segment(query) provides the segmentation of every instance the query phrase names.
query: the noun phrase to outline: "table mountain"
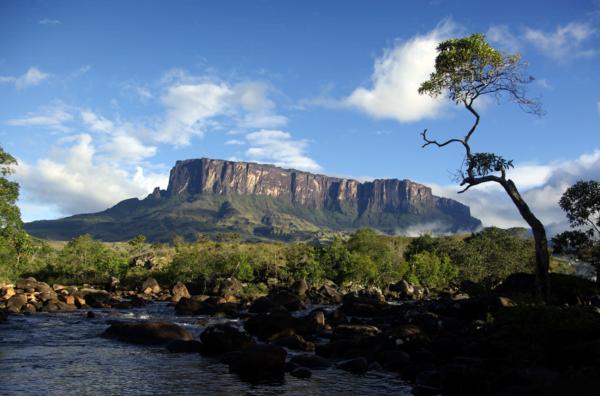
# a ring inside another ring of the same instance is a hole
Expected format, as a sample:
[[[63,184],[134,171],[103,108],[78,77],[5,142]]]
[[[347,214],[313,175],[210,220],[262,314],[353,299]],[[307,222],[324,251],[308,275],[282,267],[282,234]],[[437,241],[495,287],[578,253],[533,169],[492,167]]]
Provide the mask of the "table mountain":
[[[64,240],[85,233],[107,241],[127,240],[139,234],[145,234],[150,241],[171,241],[177,234],[191,240],[200,233],[212,235],[225,232],[237,232],[246,240],[279,239],[284,240],[307,239],[332,231],[349,231],[362,227],[370,227],[391,234],[417,230],[440,232],[472,231],[481,226],[481,222],[471,216],[468,207],[454,200],[434,196],[429,187],[407,180],[381,179],[365,182],[316,174],[269,165],[202,158],[178,161],[171,171],[167,190],[156,189],[143,200],[134,198],[123,201],[111,208],[99,213],[77,215],[57,220],[36,221],[26,224],[27,231],[39,237]]]

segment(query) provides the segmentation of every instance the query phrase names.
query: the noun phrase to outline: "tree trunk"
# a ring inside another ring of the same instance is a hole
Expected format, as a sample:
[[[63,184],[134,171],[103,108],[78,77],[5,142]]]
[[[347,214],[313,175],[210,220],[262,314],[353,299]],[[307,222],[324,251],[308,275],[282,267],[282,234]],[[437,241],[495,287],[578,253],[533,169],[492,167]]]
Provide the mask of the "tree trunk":
[[[533,233],[536,253],[536,290],[538,297],[548,303],[550,296],[549,271],[549,265],[550,257],[548,251],[548,245],[547,238],[544,226],[541,222],[532,212],[529,207],[520,194],[511,179],[500,182],[518,209],[521,215],[531,228]]]

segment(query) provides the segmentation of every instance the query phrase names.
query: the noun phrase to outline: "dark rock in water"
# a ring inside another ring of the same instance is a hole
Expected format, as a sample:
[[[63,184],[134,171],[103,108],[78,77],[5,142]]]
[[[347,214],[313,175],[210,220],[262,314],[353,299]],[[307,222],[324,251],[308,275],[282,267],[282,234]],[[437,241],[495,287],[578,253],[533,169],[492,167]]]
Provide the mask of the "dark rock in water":
[[[284,376],[287,353],[284,348],[268,344],[260,344],[251,346],[235,354],[235,359],[230,359],[228,363],[231,371],[239,374],[242,379],[249,381],[282,380]]]
[[[261,340],[265,340],[278,333],[280,333],[286,330],[291,330],[294,332],[302,326],[302,321],[299,319],[292,316],[288,313],[278,313],[264,314],[260,314],[247,320],[244,325],[245,330],[249,333],[256,336]]]
[[[282,306],[290,311],[296,311],[301,310],[306,308],[303,302],[299,296],[289,291],[284,290],[268,296],[273,302]]]
[[[94,312],[92,311],[88,311],[86,315],[86,318],[91,319],[95,318],[96,316]]]
[[[7,311],[11,312],[12,313],[19,313],[23,307],[27,304],[27,296],[24,294],[16,294],[8,299],[6,306]]]
[[[341,308],[342,312],[348,315],[366,317],[372,317],[383,314],[383,312],[388,306],[383,295],[377,289],[372,291],[366,291],[349,293],[344,296],[343,300],[343,304]]]
[[[359,357],[341,362],[337,364],[337,368],[356,374],[363,374],[367,372],[369,367],[367,359],[363,357]]]
[[[355,337],[353,338],[343,339],[316,346],[316,354],[328,358],[336,358],[347,359],[366,356],[374,354],[376,350],[381,344],[379,337]]]
[[[328,368],[332,365],[330,361],[318,355],[313,355],[306,354],[302,355],[296,355],[291,358],[291,362],[292,362],[300,366],[306,367],[312,369],[323,369]]]
[[[182,298],[191,298],[191,296],[185,284],[181,282],[178,282],[173,286],[172,291],[172,296],[171,301],[175,302],[175,303],[179,302]]]
[[[260,297],[253,302],[250,306],[248,310],[251,313],[265,313],[284,312],[288,311],[281,305],[276,303],[268,297]]]
[[[304,278],[293,283],[291,287],[291,291],[296,295],[303,298],[308,290],[308,285]]]
[[[377,361],[381,364],[384,369],[398,372],[402,372],[407,366],[411,364],[410,356],[407,352],[400,350],[382,350],[377,355]]]
[[[109,293],[105,291],[99,290],[98,291],[88,292],[84,295],[85,304],[93,308],[111,308],[112,306],[113,300]]]
[[[8,313],[4,310],[0,310],[0,323],[6,322],[8,319]]]
[[[381,333],[381,332],[377,327],[369,325],[354,325],[340,325],[335,328],[332,339],[337,340],[345,338],[349,338],[359,336],[375,336]]]
[[[296,377],[296,378],[307,379],[311,378],[312,374],[312,373],[308,368],[302,367],[298,367],[290,372],[290,375]]]
[[[200,338],[203,344],[203,352],[207,354],[222,354],[228,352],[241,350],[254,344],[254,342],[249,335],[232,326],[224,324],[218,324],[213,326],[206,328],[201,335]]]
[[[203,353],[203,345],[201,342],[194,340],[175,340],[168,343],[166,347],[170,352],[177,353]]]
[[[239,308],[237,304],[231,303],[223,303],[219,297],[210,297],[204,300],[199,300],[192,298],[181,298],[175,307],[176,315],[213,315],[222,314],[229,317],[234,317],[238,316]]]
[[[288,348],[288,349],[304,351],[311,352],[315,350],[315,344],[311,342],[306,340],[302,337],[296,334],[286,336],[282,337],[273,340],[273,344],[277,345]]]
[[[194,340],[192,334],[187,330],[175,324],[167,322],[144,322],[140,323],[114,323],[100,335],[106,338],[115,338],[125,342],[140,344],[165,344],[175,340],[188,341]]]

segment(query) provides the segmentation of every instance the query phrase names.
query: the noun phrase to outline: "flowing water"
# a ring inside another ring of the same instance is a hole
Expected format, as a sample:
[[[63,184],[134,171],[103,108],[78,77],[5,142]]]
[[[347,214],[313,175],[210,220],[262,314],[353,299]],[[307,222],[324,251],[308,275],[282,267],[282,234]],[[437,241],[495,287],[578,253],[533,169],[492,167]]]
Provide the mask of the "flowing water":
[[[236,375],[228,373],[228,367],[214,359],[195,354],[180,354],[170,353],[163,347],[131,345],[97,336],[109,326],[109,320],[168,320],[186,327],[197,336],[207,324],[216,321],[205,317],[176,317],[172,307],[164,303],[154,303],[145,307],[125,311],[109,310],[95,310],[96,318],[87,320],[85,311],[62,313],[11,316],[8,322],[0,325],[0,395],[339,395],[410,395],[410,388],[394,374],[373,371],[361,377],[337,369],[313,370],[313,377],[307,380],[299,379],[286,375],[283,383],[254,385],[240,381]]]

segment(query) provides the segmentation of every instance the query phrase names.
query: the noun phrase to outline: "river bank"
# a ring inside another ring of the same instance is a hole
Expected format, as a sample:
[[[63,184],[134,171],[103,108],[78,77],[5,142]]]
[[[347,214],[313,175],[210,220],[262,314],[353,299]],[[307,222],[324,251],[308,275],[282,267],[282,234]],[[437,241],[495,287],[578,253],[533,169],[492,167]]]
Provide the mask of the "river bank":
[[[386,296],[376,289],[345,293],[331,284],[315,289],[300,281],[290,288],[273,288],[267,296],[244,302],[236,295],[237,283],[234,279],[214,295],[190,295],[185,284],[166,289],[149,279],[137,290],[101,290],[89,288],[61,288],[26,279],[12,288],[15,295],[3,288],[2,308],[14,311],[25,295],[26,302],[0,326],[2,368],[10,394],[36,394],[35,387],[50,387],[52,394],[62,394],[69,378],[87,384],[74,393],[85,394],[111,393],[121,386],[120,394],[197,394],[200,386],[203,394],[332,394],[347,393],[396,394],[593,394],[598,387],[600,336],[599,296],[581,292],[566,284],[563,291],[556,280],[555,306],[532,305],[526,292],[532,277],[521,273],[508,278],[494,293],[480,293],[476,290],[453,290],[432,298],[405,282],[392,286]],[[29,305],[47,313],[21,314],[34,311]]]

